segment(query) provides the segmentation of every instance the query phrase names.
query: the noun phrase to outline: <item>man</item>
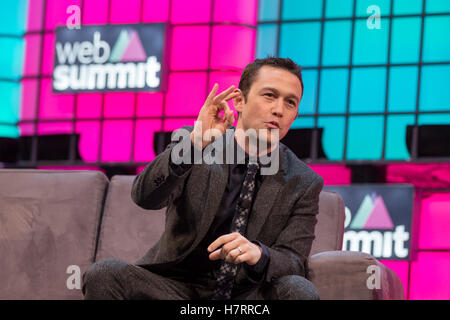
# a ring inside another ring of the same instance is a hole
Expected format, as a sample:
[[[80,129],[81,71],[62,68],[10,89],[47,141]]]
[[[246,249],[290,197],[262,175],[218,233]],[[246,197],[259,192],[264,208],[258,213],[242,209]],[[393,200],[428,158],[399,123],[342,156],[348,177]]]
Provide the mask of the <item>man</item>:
[[[317,289],[307,279],[307,261],[313,240],[320,192],[323,186],[323,179],[295,156],[288,148],[277,141],[284,137],[297,116],[303,89],[300,67],[289,59],[269,57],[265,59],[258,59],[245,67],[237,90],[232,86],[218,95],[216,83],[201,109],[194,127],[183,127],[188,133],[182,140],[173,142],[146,167],[134,180],[131,198],[141,207],[154,210],[167,207],[165,231],[159,241],[134,265],[115,259],[106,259],[93,264],[83,276],[83,293],[87,299],[319,299]],[[244,151],[245,161],[236,156],[239,152],[231,152],[233,163],[198,163],[193,156],[211,147],[224,148],[228,160],[229,150]],[[274,174],[264,175],[260,173],[273,162],[262,164],[261,158],[278,154],[279,166]],[[192,160],[178,164],[175,150],[187,142],[189,147],[180,153]],[[255,135],[245,136],[248,131],[256,132],[256,140],[265,142],[265,149],[260,142],[255,150],[250,142]],[[238,114],[237,126],[232,128],[235,118],[226,101],[232,100]]]

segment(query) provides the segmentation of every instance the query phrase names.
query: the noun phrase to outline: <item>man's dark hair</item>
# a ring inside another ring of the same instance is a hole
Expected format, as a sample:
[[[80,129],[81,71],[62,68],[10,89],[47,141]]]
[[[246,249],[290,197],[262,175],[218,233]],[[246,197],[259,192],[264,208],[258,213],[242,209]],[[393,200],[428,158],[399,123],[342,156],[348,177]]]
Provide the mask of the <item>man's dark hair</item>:
[[[247,65],[242,73],[239,84],[239,88],[242,92],[244,97],[244,102],[246,101],[250,88],[256,77],[261,67],[267,66],[284,69],[290,72],[299,78],[302,90],[302,97],[303,95],[303,84],[301,72],[301,66],[297,64],[289,58],[272,57],[268,57],[263,59],[257,59],[251,63]]]

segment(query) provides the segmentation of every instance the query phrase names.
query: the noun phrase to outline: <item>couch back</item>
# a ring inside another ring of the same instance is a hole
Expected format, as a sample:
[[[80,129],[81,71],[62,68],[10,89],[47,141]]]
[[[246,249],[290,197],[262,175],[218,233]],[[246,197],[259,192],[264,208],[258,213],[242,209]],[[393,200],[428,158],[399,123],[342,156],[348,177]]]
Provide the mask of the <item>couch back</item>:
[[[145,210],[133,203],[130,196],[134,176],[114,176],[109,183],[104,173],[93,171],[14,170],[0,168],[0,299],[81,299],[83,294],[79,288],[81,275],[93,262],[106,258],[114,257],[133,263],[142,257],[147,250],[157,242],[164,229],[165,209],[153,211]],[[320,196],[318,220],[311,255],[320,252],[341,249],[344,226],[344,206],[339,194],[323,191]]]

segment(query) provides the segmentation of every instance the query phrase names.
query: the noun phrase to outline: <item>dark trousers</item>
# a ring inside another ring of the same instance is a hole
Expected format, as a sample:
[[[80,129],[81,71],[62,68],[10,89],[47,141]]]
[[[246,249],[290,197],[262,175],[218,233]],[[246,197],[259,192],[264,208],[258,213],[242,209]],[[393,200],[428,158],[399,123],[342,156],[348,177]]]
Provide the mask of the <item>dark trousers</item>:
[[[193,277],[169,276],[160,274],[132,264],[127,263],[118,259],[105,259],[92,264],[83,275],[82,291],[85,299],[99,299],[103,300],[116,299],[124,299],[129,300],[140,299],[163,300],[199,300],[210,299],[213,294],[215,286],[215,279],[207,274]],[[243,287],[237,287],[233,289],[232,299],[237,300],[303,300],[320,299],[317,290],[311,282],[305,278],[297,275],[290,275],[279,278],[272,283]]]

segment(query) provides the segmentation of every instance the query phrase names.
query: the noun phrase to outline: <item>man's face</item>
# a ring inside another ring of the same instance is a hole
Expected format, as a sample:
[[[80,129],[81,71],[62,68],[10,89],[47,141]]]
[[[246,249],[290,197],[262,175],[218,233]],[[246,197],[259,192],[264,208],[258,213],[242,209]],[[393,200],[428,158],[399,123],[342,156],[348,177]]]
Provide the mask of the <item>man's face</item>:
[[[267,129],[267,140],[270,142],[271,131],[278,128],[280,141],[286,135],[290,127],[298,114],[298,109],[302,92],[300,80],[293,74],[286,70],[269,66],[261,67],[250,88],[245,103],[242,94],[233,100],[236,110],[241,113],[236,127],[245,130],[252,128],[258,132],[261,129]],[[236,91],[241,91],[237,88]]]

